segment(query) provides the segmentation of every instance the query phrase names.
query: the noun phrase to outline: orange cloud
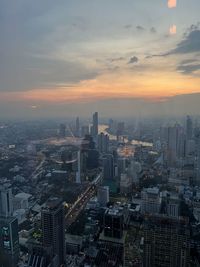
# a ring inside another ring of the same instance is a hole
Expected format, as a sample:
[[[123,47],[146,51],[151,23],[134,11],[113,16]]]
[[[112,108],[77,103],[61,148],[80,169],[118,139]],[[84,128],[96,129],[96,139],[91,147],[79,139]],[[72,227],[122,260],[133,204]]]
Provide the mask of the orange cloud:
[[[168,7],[171,8],[175,8],[177,5],[177,0],[168,0]]]
[[[141,98],[150,101],[162,101],[169,97],[177,95],[200,92],[199,86],[200,82],[200,78],[192,78],[181,74],[174,71],[166,72],[162,70],[154,71],[137,75],[133,75],[133,71],[129,72],[127,71],[116,73],[110,73],[97,77],[96,79],[83,81],[78,84],[74,87],[70,87],[62,85],[57,85],[55,88],[37,89],[21,92],[0,93],[0,97],[1,101],[20,101],[37,104],[41,102],[52,103],[79,103],[88,102],[105,99],[120,98]],[[35,106],[31,107],[35,109]]]

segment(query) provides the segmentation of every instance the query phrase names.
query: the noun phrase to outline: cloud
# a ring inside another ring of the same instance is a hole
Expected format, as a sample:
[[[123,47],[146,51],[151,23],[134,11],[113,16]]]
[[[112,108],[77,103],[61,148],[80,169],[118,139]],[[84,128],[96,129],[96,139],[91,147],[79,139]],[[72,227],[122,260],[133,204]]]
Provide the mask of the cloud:
[[[125,29],[129,29],[133,27],[132,26],[131,24],[128,24],[124,26]]]
[[[183,60],[181,63],[181,65],[183,65],[193,63],[199,61],[196,59],[185,59],[187,60]]]
[[[176,46],[175,48],[165,53],[150,55],[149,55],[145,58],[162,57],[177,54],[181,54],[179,55],[185,54],[196,53],[200,52],[200,30],[199,23],[195,26],[196,25],[191,25],[191,27],[184,33],[183,38]],[[173,26],[170,31],[171,31],[171,34],[175,34],[176,30],[176,27]]]
[[[155,27],[151,27],[150,30],[150,32],[154,34],[158,32],[157,31]]]
[[[165,55],[178,54],[185,54],[189,53],[200,52],[200,30],[198,26],[198,28],[194,27],[190,28],[190,29],[188,33],[184,34],[184,36],[183,40],[178,43],[176,48],[170,51]]]
[[[0,91],[23,91],[35,88],[41,88],[50,87],[54,88],[58,84],[75,84],[83,80],[87,80],[92,79],[97,76],[97,71],[89,69],[85,66],[79,62],[73,61],[66,61],[62,60],[45,58],[41,57],[34,57],[26,56],[28,57],[17,58],[14,60],[8,58],[5,64],[0,64]],[[10,75],[12,77],[10,80]]]
[[[178,71],[184,74],[188,75],[200,70],[200,64],[190,64],[188,65],[180,65],[177,67],[177,71]]]
[[[145,31],[145,28],[142,26],[139,25],[137,26],[136,27],[137,30],[143,32],[141,31]]]
[[[119,58],[112,58],[108,60],[111,62],[115,62],[122,61],[126,58],[122,57],[117,57]]]
[[[134,56],[132,57],[131,57],[128,63],[129,64],[133,64],[138,62],[139,61],[138,57]]]

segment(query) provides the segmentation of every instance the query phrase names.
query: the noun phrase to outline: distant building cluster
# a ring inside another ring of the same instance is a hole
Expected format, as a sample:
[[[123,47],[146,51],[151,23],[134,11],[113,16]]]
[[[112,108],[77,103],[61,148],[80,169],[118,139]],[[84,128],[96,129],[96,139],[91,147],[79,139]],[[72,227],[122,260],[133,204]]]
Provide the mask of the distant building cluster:
[[[111,119],[108,122],[100,118],[96,111],[89,121],[78,117],[73,121],[39,124],[10,125],[0,131],[0,139],[4,140],[0,146],[0,266],[17,267],[68,267],[119,266],[151,267],[155,266],[172,267],[180,267],[199,266],[200,262],[200,143],[200,126],[198,120],[189,116],[176,122],[151,120],[145,121],[118,121]],[[35,133],[34,126],[38,129]],[[14,138],[13,129],[16,133]]]

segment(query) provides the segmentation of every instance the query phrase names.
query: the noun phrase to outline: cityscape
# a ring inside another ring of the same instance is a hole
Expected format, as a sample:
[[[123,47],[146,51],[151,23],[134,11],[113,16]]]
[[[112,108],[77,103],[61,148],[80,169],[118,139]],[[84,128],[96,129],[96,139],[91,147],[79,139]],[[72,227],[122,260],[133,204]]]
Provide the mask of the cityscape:
[[[199,14],[200,4],[199,0],[139,0],[56,0],[0,0],[0,217],[0,267],[200,267],[200,18]]]
[[[17,123],[1,124],[0,138],[1,142],[1,163],[0,167],[1,179],[0,191],[1,195],[1,215],[0,219],[2,248],[1,259],[3,266],[45,266],[198,266],[200,257],[200,238],[199,231],[200,209],[200,128],[199,121],[189,116],[179,122],[164,123],[160,120],[151,120],[132,123],[110,119],[105,123],[96,111],[91,118],[85,121],[78,117],[71,121],[58,123],[52,122],[25,122]]]

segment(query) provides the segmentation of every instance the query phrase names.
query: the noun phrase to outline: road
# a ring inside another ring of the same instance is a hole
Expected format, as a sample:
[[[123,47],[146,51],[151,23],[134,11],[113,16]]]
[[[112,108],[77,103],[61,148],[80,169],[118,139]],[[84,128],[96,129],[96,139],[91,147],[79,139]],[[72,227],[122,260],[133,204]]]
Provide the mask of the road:
[[[95,195],[96,191],[96,187],[101,180],[102,176],[102,174],[99,174],[94,180],[88,187],[82,195],[78,197],[78,198],[75,203],[71,206],[65,217],[66,226],[66,230],[73,222],[75,222],[78,216],[85,207],[90,199]]]

